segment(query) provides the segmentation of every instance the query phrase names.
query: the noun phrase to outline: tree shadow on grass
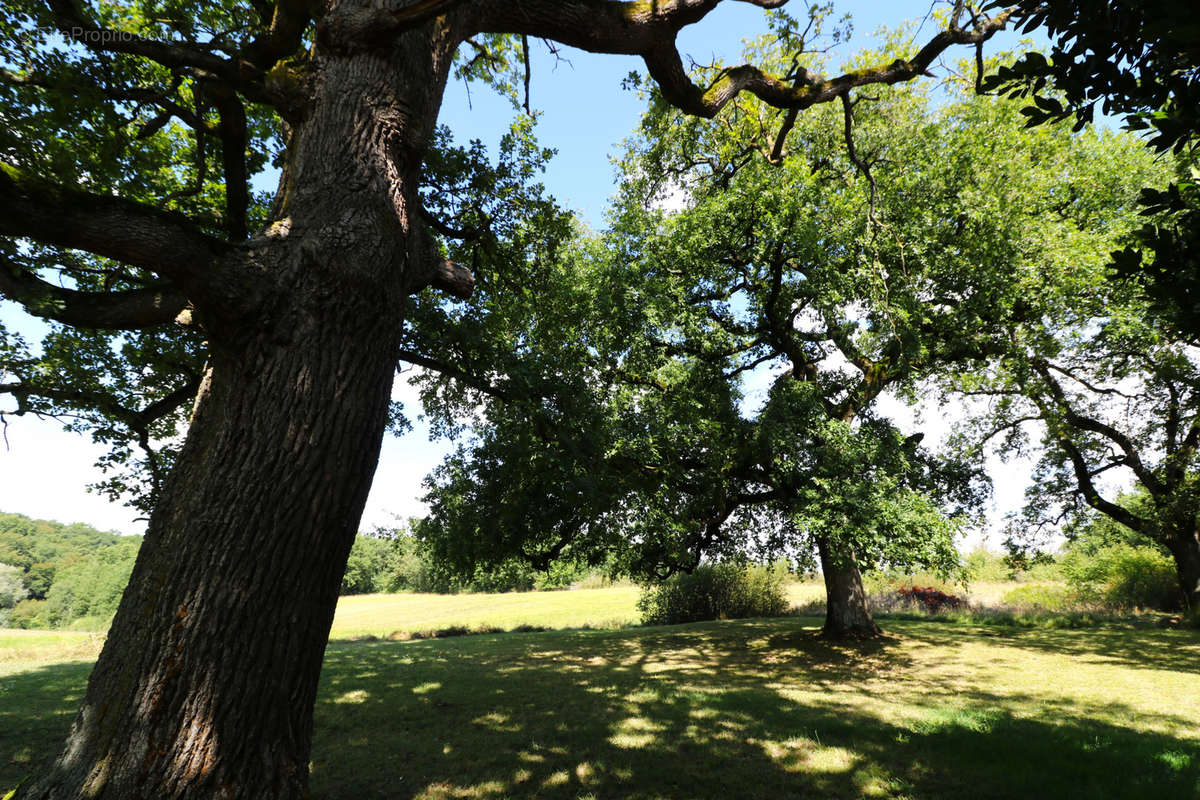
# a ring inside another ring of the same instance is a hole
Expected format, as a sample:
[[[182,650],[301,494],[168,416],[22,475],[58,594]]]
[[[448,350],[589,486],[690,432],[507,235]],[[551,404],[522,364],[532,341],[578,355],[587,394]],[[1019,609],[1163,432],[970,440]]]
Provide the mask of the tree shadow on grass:
[[[57,756],[82,701],[87,679],[92,667],[91,662],[72,662],[43,666],[24,672],[0,677],[0,797],[12,789],[39,766]]]
[[[1132,669],[1169,670],[1200,675],[1200,630],[1151,628],[1142,624],[1114,622],[1092,627],[1075,629],[1031,628],[999,626],[979,629],[968,627],[972,632],[1001,639],[1008,645],[1038,652],[1067,655],[1082,662],[1119,664]],[[965,628],[948,623],[942,630],[938,626],[924,625],[918,631],[914,628],[912,635],[932,643],[961,634]],[[909,633],[910,629],[899,622],[897,627]]]
[[[317,715],[313,781],[314,797],[776,798],[787,797],[1001,797],[1193,798],[1200,794],[1200,746],[1195,739],[1181,739],[1088,717],[1092,710],[1063,701],[1050,708],[1033,695],[966,692],[950,687],[922,686],[909,651],[898,638],[834,644],[778,622],[746,622],[637,631],[483,637],[436,643],[348,643],[330,647]]]
[[[1196,740],[1146,730],[1186,730],[1195,723],[1165,698],[1163,712],[1151,715],[1113,700],[1099,705],[991,686],[952,684],[913,658],[922,646],[943,648],[974,639],[1137,669],[1199,671],[1187,632],[1098,628],[1078,631],[1017,630],[1000,636],[955,625],[893,624],[894,637],[862,642],[828,642],[786,620],[627,630],[470,637],[415,643],[335,643],[329,647],[317,711],[312,783],[317,798],[549,797],[558,798],[1005,797],[1200,798],[1200,746]],[[81,662],[45,666],[0,678],[0,795],[59,751],[80,702],[91,664]]]

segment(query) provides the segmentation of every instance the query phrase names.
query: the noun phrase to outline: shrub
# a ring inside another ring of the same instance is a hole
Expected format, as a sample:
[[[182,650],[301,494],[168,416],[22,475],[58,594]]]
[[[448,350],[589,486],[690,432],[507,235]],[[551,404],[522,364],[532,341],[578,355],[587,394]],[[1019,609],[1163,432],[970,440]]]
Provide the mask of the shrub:
[[[1021,581],[1034,582],[1062,582],[1065,578],[1061,559],[1048,558],[1047,559],[1034,561],[1026,570],[1017,574],[1017,579]]]
[[[893,571],[870,572],[862,578],[869,608],[875,613],[940,613],[966,604],[955,593],[955,584],[932,573],[905,574]]]
[[[1142,608],[1170,611],[1182,607],[1177,575],[1172,559],[1155,548],[1118,543],[1090,552],[1081,549],[1069,551],[1063,560],[1063,569],[1068,583],[1083,602],[1097,604],[1121,611]]]
[[[87,616],[72,620],[65,628],[74,631],[99,632],[106,631],[111,626],[113,615],[106,616]]]
[[[382,538],[360,535],[356,537],[349,555],[340,590],[340,596],[377,593],[387,590],[385,571],[392,548],[392,543]]]
[[[785,563],[778,563],[770,566],[727,564],[705,565],[688,574],[679,574],[656,586],[646,588],[637,602],[643,624],[674,624],[696,621],[782,615],[789,610],[783,587],[788,574]]]
[[[868,573],[863,576],[864,591],[870,596],[894,595],[902,588],[916,586],[928,587],[949,594],[955,592],[956,584],[952,581],[931,573],[904,573],[892,571],[876,571]]]
[[[609,587],[629,583],[624,579],[620,579],[614,578],[604,572],[598,571],[591,571],[576,579],[570,584],[569,588],[573,590],[580,589],[596,589]]]
[[[1005,559],[1003,555],[992,552],[983,547],[979,547],[965,557],[965,570],[971,581],[994,583],[1006,582],[1013,579],[1014,571],[1012,567]]]
[[[19,567],[0,562],[0,611],[5,611],[12,608],[18,603],[26,598],[29,594],[25,588],[22,578],[23,572]]]
[[[29,598],[21,601],[10,611],[8,624],[15,628],[45,628],[49,627],[44,614],[48,602],[42,600]]]
[[[938,613],[943,611],[961,608],[965,605],[964,601],[956,595],[949,594],[934,587],[922,587],[914,585],[910,587],[902,587],[896,591],[902,596],[916,602],[926,611],[930,613]]]
[[[46,596],[46,606],[42,613],[47,624],[52,627],[65,627],[82,618],[90,618],[89,629],[106,627],[104,623],[115,614],[133,568],[141,539],[129,539],[121,544],[103,549],[84,560],[59,569]]]

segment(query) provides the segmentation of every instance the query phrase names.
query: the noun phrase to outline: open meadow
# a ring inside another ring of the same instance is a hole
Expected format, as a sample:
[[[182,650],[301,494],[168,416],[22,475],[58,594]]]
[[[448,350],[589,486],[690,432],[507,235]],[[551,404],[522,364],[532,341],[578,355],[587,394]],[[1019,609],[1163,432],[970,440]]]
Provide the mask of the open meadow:
[[[636,588],[612,588],[519,595],[377,596],[344,599],[326,656],[315,719],[311,786],[314,798],[779,798],[783,797],[992,798],[1194,798],[1200,795],[1200,642],[1197,632],[1117,622],[1079,629],[997,626],[910,619],[880,619],[889,636],[875,641],[830,644],[816,637],[821,618],[804,616],[641,628],[558,630],[405,641],[377,638],[397,631],[526,624],[555,626],[610,625],[635,617]],[[59,746],[77,707],[102,637],[92,633],[4,630],[0,635],[0,794],[9,790]],[[800,586],[791,595],[803,603],[813,587]]]
[[[635,624],[639,618],[637,602],[641,590],[636,585],[626,584],[600,588],[545,592],[519,592],[446,595],[409,593],[348,596],[340,599],[331,633],[333,639],[368,636],[385,637],[397,633],[421,633],[459,626],[474,629],[489,627],[510,630],[521,625],[551,628],[571,628],[588,627],[617,628]],[[787,588],[787,597],[792,606],[801,606],[824,599],[824,587],[815,583],[792,583]]]

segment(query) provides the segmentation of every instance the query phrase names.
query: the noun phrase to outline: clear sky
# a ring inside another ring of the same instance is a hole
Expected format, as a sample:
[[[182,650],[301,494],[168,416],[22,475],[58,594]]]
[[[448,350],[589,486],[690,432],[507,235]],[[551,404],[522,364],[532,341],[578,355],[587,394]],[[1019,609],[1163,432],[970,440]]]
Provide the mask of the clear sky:
[[[579,212],[590,225],[599,228],[614,179],[610,157],[617,153],[619,142],[633,130],[642,109],[635,93],[621,89],[621,79],[643,65],[634,57],[593,55],[564,47],[557,61],[543,46],[533,52],[532,105],[540,111],[538,139],[559,151],[544,180],[559,201]],[[68,522],[81,521],[106,529],[139,534],[145,527],[129,509],[87,492],[85,487],[100,478],[94,464],[103,451],[85,436],[63,432],[55,421],[8,416],[7,449],[0,443],[0,510]],[[418,421],[410,434],[386,440],[361,528],[390,524],[394,516],[421,515],[421,481],[449,449],[447,442],[430,442],[427,427]],[[747,3],[726,2],[680,37],[681,50],[698,62],[738,60],[741,39],[765,32],[761,11]],[[440,118],[462,142],[478,137],[493,150],[513,114],[509,104],[477,87],[469,96],[461,85],[450,86]],[[846,55],[871,45],[871,33],[881,25],[895,26],[906,20],[926,18],[931,7],[929,1],[883,0],[876,2],[837,0],[836,14],[851,13],[855,35],[842,52]],[[992,470],[997,483],[994,516],[1019,505],[1028,464],[1014,464]],[[0,320],[12,327],[32,332],[34,327],[12,302],[0,301]],[[419,407],[403,379],[396,382],[395,394],[415,417]],[[935,440],[946,424],[935,410],[921,427]],[[1009,33],[988,46],[993,50],[1013,47],[1016,37]],[[925,40],[937,31],[934,21],[926,21],[917,39]],[[793,0],[796,15],[804,12],[802,0]],[[961,48],[950,53],[953,60],[968,54]],[[10,402],[0,398],[0,408],[11,408]]]

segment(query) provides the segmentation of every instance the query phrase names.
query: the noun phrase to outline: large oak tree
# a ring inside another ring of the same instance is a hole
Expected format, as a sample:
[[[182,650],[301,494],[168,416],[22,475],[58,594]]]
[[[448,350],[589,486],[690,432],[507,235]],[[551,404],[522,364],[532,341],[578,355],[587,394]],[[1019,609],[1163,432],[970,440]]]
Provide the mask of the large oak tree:
[[[1132,136],[1073,135],[1063,126],[1021,133],[1020,103],[975,95],[970,80],[883,89],[807,115],[780,136],[766,124],[774,110],[745,97],[716,122],[686,116],[654,94],[622,173],[622,189],[598,252],[562,258],[538,283],[536,303],[479,294],[459,334],[473,328],[511,331],[522,350],[505,361],[473,349],[445,350],[442,374],[422,377],[428,404],[448,414],[479,413],[474,435],[433,477],[430,517],[420,529],[442,557],[467,569],[513,556],[543,563],[555,557],[598,561],[597,554],[619,553],[614,565],[646,578],[697,567],[702,559],[816,557],[827,585],[825,635],[875,634],[859,570],[882,566],[950,570],[958,564],[946,511],[962,513],[976,499],[967,465],[932,457],[888,420],[879,403],[890,392],[916,398],[933,375],[978,370],[1006,350],[1009,330],[1043,311],[1029,296],[1036,276],[1092,269],[1132,226],[1139,186],[1165,177]],[[770,40],[751,57],[766,64],[787,56]]]
[[[421,171],[445,85],[464,42],[486,49],[537,36],[590,51],[639,55],[667,101],[693,115],[712,116],[745,91],[780,109],[799,110],[838,99],[857,86],[911,80],[954,43],[979,42],[1004,24],[954,3],[949,26],[912,55],[831,79],[807,73],[774,77],[748,65],[722,71],[707,87],[692,83],[674,44],[677,31],[707,15],[720,0],[426,0],[376,3],[233,0],[214,5],[21,0],[4,6],[1,205],[3,292],[34,313],[79,330],[132,331],[156,357],[133,373],[149,382],[159,367],[181,377],[177,384],[127,392],[124,401],[105,405],[110,381],[58,386],[15,350],[6,390],[28,407],[42,399],[120,419],[146,441],[160,435],[151,426],[175,409],[191,407],[186,436],[170,470],[157,483],[145,542],[63,753],[17,792],[20,798],[115,797],[301,797],[306,792],[314,694],[341,576],[370,484],[385,427],[407,296],[429,285],[464,295],[471,275],[444,258],[420,201]],[[252,195],[249,179],[272,156],[283,173],[270,204]],[[767,9],[786,0],[747,0]],[[97,344],[91,357],[111,365]]]

